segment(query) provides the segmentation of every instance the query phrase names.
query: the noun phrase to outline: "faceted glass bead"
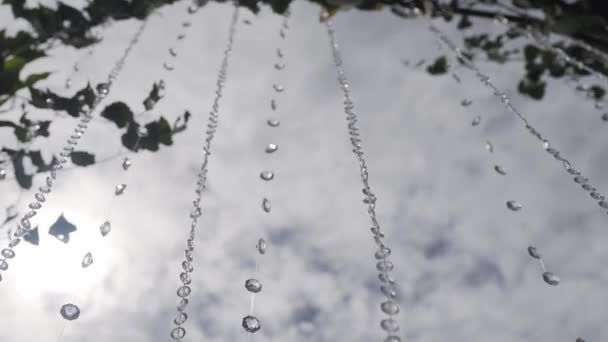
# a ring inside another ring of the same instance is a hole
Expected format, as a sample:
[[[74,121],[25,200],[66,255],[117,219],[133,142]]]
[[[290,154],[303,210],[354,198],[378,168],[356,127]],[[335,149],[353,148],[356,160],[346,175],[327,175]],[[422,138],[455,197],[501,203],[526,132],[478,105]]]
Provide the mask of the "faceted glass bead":
[[[473,102],[472,100],[468,99],[464,99],[461,101],[461,105],[464,107],[466,107],[472,104]]]
[[[29,220],[30,219],[23,217],[20,222],[22,227],[27,230],[31,229],[31,224]]]
[[[122,195],[124,192],[127,186],[126,184],[118,184],[120,185],[116,185],[115,190],[115,195]]]
[[[96,88],[100,96],[105,97],[109,92],[109,84],[105,83],[99,83]]]
[[[604,201],[601,201],[598,203],[600,207],[608,209],[608,202]]]
[[[474,126],[478,126],[480,124],[481,120],[481,116],[477,116],[472,120],[471,125]]]
[[[187,249],[186,249],[184,253],[185,255],[186,260],[190,262],[194,260],[193,259],[192,251],[191,251]]]
[[[542,276],[543,276],[543,280],[548,284],[553,286],[557,286],[559,284],[560,280],[560,278],[556,275],[551,272],[544,272]]]
[[[502,166],[496,165],[495,164],[494,169],[498,174],[502,175],[506,175],[507,173],[505,169]]]
[[[80,314],[80,309],[76,305],[69,303],[63,305],[60,310],[60,313],[63,318],[67,320],[74,320],[78,318]]]
[[[91,252],[87,252],[83,258],[81,264],[82,267],[85,268],[89,266],[93,263],[93,258]]]
[[[275,69],[279,70],[283,70],[285,68],[285,64],[283,63],[276,63],[274,67],[275,67]]]
[[[588,178],[587,178],[583,176],[577,176],[574,178],[574,182],[580,184],[586,183],[588,182]]]
[[[600,201],[605,199],[606,198],[602,195],[596,192],[591,192],[590,195],[593,199],[597,200],[601,200]]]
[[[393,285],[395,282],[395,281],[389,274],[385,273],[380,273],[378,276],[379,280],[384,283],[389,285]]]
[[[381,310],[385,313],[389,315],[394,315],[398,313],[399,312],[399,308],[396,303],[390,300],[389,300],[382,303],[381,304]]]
[[[191,291],[190,287],[184,285],[184,286],[179,287],[177,291],[177,295],[182,298],[187,297],[191,292]]]
[[[131,162],[129,158],[127,157],[126,156],[123,160],[122,165],[123,170],[128,170],[131,165]]]
[[[528,252],[531,257],[537,259],[541,259],[541,254],[537,251],[536,247],[532,246],[529,246],[528,248]]]
[[[271,203],[269,199],[265,198],[264,198],[262,202],[262,207],[265,212],[268,213],[271,211]]]
[[[7,171],[5,169],[1,168],[0,169],[0,180],[4,180],[5,179],[7,175]]]
[[[513,211],[518,211],[524,207],[519,203],[515,201],[511,200],[507,202],[506,203],[507,208]]]
[[[185,323],[187,319],[187,314],[185,313],[180,311],[177,315],[175,319],[174,318],[174,323],[177,325],[181,325]]]
[[[282,92],[284,91],[284,87],[282,85],[278,84],[273,84],[273,89],[277,92]]]
[[[267,119],[267,124],[271,127],[278,127],[280,125],[280,121],[275,119],[269,119],[268,121]]]
[[[182,267],[184,271],[189,272],[193,272],[193,266],[190,262],[186,261],[183,261],[182,263]]]
[[[166,70],[170,71],[174,70],[174,66],[173,64],[168,62],[164,62],[163,65],[163,66]]]
[[[44,195],[40,193],[36,193],[34,196],[36,200],[40,202],[44,202],[45,201],[45,197]]]
[[[0,253],[2,256],[8,259],[11,259],[15,257],[15,252],[10,248],[4,248]]]
[[[39,203],[37,202],[33,202],[28,205],[30,207],[28,208],[35,209],[39,209],[43,206]]]
[[[181,340],[186,334],[186,330],[182,327],[180,326],[173,329],[170,334],[171,338],[172,338],[175,340]]]
[[[382,285],[380,288],[382,293],[387,297],[387,298],[392,299],[396,298],[397,294],[396,291],[393,286],[387,285]]]
[[[184,285],[189,285],[191,283],[191,279],[189,273],[183,272],[180,275],[180,279]]]
[[[9,266],[7,261],[3,259],[1,260],[0,261],[0,270],[5,271],[8,269],[8,265]]]
[[[262,289],[262,284],[259,280],[251,278],[252,279],[247,279],[245,283],[245,288],[250,292],[255,293],[259,293]]]
[[[49,177],[47,177],[46,180],[46,185],[49,187],[51,187],[53,183],[53,180]]]
[[[8,246],[10,247],[8,248],[12,248],[16,246],[20,243],[21,240],[19,238],[15,238],[10,241]]]
[[[105,221],[100,227],[100,232],[103,237],[105,237],[111,230],[111,225],[109,221]]]
[[[277,107],[277,105],[275,99],[271,99],[270,105],[272,110],[275,111]]]
[[[276,151],[277,151],[278,147],[276,144],[271,143],[265,148],[265,152],[270,154]]]
[[[47,194],[51,192],[51,188],[47,186],[43,186],[39,188],[39,191],[44,194]]]
[[[261,327],[261,323],[260,322],[256,317],[250,315],[243,317],[242,324],[243,328],[248,332],[253,333],[257,332]]]
[[[260,254],[265,254],[267,247],[267,243],[264,238],[260,238],[257,243],[256,246],[256,248]]]
[[[376,259],[381,260],[389,256],[390,256],[391,252],[390,248],[389,248],[385,246],[383,247],[382,247],[377,251],[376,251],[374,255]]]
[[[177,310],[181,312],[185,310],[189,302],[187,298],[181,298],[180,302],[178,303]]]
[[[390,335],[385,338],[384,342],[401,342],[401,340],[398,336],[392,335]]]
[[[260,178],[263,180],[267,181],[271,181],[274,177],[274,173],[270,171],[264,171],[260,173]]]
[[[379,261],[376,266],[377,266],[378,271],[385,272],[393,270],[394,266],[392,262],[388,260],[381,260],[383,261]]]
[[[399,330],[399,327],[398,322],[392,319],[383,319],[380,323],[382,329],[390,333],[391,333],[395,332]]]

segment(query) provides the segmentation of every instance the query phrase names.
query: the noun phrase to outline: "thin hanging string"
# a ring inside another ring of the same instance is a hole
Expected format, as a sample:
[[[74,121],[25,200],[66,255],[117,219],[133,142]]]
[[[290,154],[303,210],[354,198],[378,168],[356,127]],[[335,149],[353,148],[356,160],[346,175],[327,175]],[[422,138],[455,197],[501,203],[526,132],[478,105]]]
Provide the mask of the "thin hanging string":
[[[400,329],[399,325],[395,317],[399,312],[399,307],[396,302],[396,282],[390,274],[394,270],[394,265],[388,258],[392,252],[384,239],[385,235],[380,229],[380,225],[376,217],[375,207],[376,199],[369,183],[369,175],[363,152],[359,130],[357,123],[358,118],[354,111],[354,103],[351,97],[349,86],[343,65],[343,61],[335,35],[331,20],[328,19],[328,14],[324,13],[323,17],[326,26],[339,83],[343,92],[346,118],[348,123],[348,132],[355,156],[359,164],[360,177],[363,185],[362,191],[365,196],[364,202],[372,225],[371,230],[375,242],[379,248],[375,255],[377,262],[376,268],[379,272],[380,290],[387,299],[380,304],[381,311],[388,316],[380,321],[380,327],[387,333],[384,342],[400,342],[401,338],[397,335]]]
[[[242,318],[242,326],[247,332],[251,333],[250,340],[254,339],[252,334],[261,329],[261,323],[258,317],[254,316],[255,300],[257,294],[262,291],[262,283],[259,279],[259,266],[261,262],[261,257],[266,253],[267,247],[266,241],[262,238],[259,238],[256,247],[258,253],[255,255],[255,270],[253,276],[245,281],[245,289],[250,292],[250,314]],[[274,83],[272,87],[274,93],[270,102],[271,111],[276,112],[278,108],[276,97],[286,90],[280,83]],[[276,61],[273,67],[278,72],[282,72],[286,67],[284,60],[284,54],[283,49],[279,46],[276,50]],[[285,41],[289,27],[289,18],[290,14],[289,9],[287,9],[279,31],[279,35],[282,41]],[[262,200],[262,211],[268,214],[272,212],[271,200],[265,197]],[[262,180],[269,182],[274,179],[274,173],[270,171],[264,171],[259,175]],[[265,149],[265,154],[271,154],[277,152],[278,146],[273,143],[269,143]],[[271,125],[271,127],[276,127],[279,125]]]
[[[106,215],[106,220],[99,228],[102,239],[108,234],[112,228],[111,225],[113,209],[117,201],[118,200],[110,200]],[[129,175],[133,172],[129,172],[125,177],[125,183],[119,184],[114,188],[114,196],[119,196],[123,194],[128,183]],[[97,254],[90,251],[84,255],[81,264],[83,268],[89,267],[93,261],[93,256]],[[131,154],[136,154],[143,135],[139,132],[132,152],[128,152]],[[132,165],[130,160],[127,158],[122,161],[121,166],[124,171],[128,171]],[[57,341],[60,342],[64,334],[68,320],[65,320]],[[75,304],[76,298],[74,298],[64,305],[72,305],[79,310],[80,310],[79,306]],[[150,112],[154,106],[152,106],[137,115],[142,115]],[[194,12],[188,11],[189,14]]]
[[[32,225],[30,221],[48,200],[49,195],[53,188],[54,183],[57,179],[57,171],[62,169],[81,138],[85,134],[89,124],[93,116],[92,115],[97,106],[105,97],[108,94],[113,83],[117,78],[124,67],[127,58],[131,51],[138,41],[146,26],[147,19],[142,22],[127,46],[122,55],[115,64],[108,75],[106,83],[102,83],[97,86],[97,92],[91,107],[84,105],[80,110],[81,119],[77,126],[60,153],[61,156],[57,163],[54,163],[51,167],[50,175],[46,177],[45,184],[38,188],[39,192],[34,195],[35,201],[28,205],[31,210],[26,213],[20,220],[20,224],[17,230],[14,234],[14,239],[9,242],[9,246],[1,251],[2,257],[0,260],[0,271],[5,271],[9,268],[6,259],[11,259],[15,257],[14,249],[19,243],[22,236],[32,229]]]
[[[544,261],[538,253],[536,247],[529,245],[528,250],[529,255],[538,260],[541,267],[541,275],[545,283],[555,286],[559,284],[560,280],[558,276],[551,272],[547,271]],[[512,211],[519,211],[523,206],[514,200],[510,200],[505,203],[507,208]],[[500,176],[508,176],[506,169],[496,163],[493,168],[496,174]],[[494,148],[490,141],[486,139],[486,148],[490,153],[494,153]],[[462,107],[467,107],[471,105],[472,101],[464,99],[461,103]],[[436,39],[438,49],[442,52],[444,52],[444,46]],[[461,81],[456,82],[465,89],[468,89],[465,84],[464,86]],[[460,81],[462,79],[456,74],[455,70],[451,72],[457,76]],[[449,60],[453,59],[448,56]],[[450,61],[448,64],[452,64]],[[488,148],[489,145],[492,148]],[[474,118],[473,124],[475,122]]]
[[[608,203],[596,187],[589,183],[589,179],[573,166],[571,162],[566,157],[562,156],[560,151],[552,146],[549,140],[542,135],[529,121],[525,115],[518,109],[513,106],[511,99],[507,94],[503,92],[493,83],[488,75],[484,73],[471,61],[463,54],[462,50],[455,45],[440,29],[436,27],[428,17],[420,15],[427,23],[430,31],[433,34],[454,53],[460,63],[469,69],[473,71],[482,84],[489,88],[493,91],[493,95],[499,99],[507,110],[516,116],[520,120],[531,135],[541,142],[541,145],[546,152],[557,160],[561,162],[564,168],[576,184],[580,184],[583,190],[587,191],[590,195],[598,204],[602,209],[608,209]],[[416,13],[420,14],[420,10],[416,8]]]
[[[239,11],[238,2],[235,2],[233,13],[230,25],[228,38],[223,58],[216,83],[216,94],[208,120],[205,142],[203,148],[203,160],[198,173],[193,204],[193,210],[190,214],[191,221],[189,235],[185,252],[185,259],[181,264],[183,271],[180,275],[180,280],[182,284],[176,291],[179,301],[177,308],[178,312],[173,322],[176,327],[171,330],[170,335],[174,340],[179,341],[186,335],[186,330],[182,325],[186,322],[187,318],[186,308],[188,304],[188,297],[191,292],[191,278],[190,273],[194,271],[193,264],[193,255],[195,235],[198,219],[202,214],[200,205],[202,192],[206,187],[206,177],[210,152],[211,154],[211,141],[213,140],[217,126],[219,117],[219,103],[222,96],[227,76],[228,64],[229,58],[231,54]]]

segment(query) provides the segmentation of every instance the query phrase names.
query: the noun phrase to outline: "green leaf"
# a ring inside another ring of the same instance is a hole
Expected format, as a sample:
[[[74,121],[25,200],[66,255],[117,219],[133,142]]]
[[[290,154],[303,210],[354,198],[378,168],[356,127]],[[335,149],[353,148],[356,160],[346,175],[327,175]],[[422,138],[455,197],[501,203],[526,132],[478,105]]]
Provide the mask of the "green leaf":
[[[35,82],[46,79],[50,74],[49,72],[44,72],[42,73],[38,73],[29,75],[22,83],[22,88],[23,86],[27,87],[31,87]]]
[[[5,72],[18,73],[23,67],[26,63],[25,59],[19,56],[13,56],[4,61],[4,70]]]

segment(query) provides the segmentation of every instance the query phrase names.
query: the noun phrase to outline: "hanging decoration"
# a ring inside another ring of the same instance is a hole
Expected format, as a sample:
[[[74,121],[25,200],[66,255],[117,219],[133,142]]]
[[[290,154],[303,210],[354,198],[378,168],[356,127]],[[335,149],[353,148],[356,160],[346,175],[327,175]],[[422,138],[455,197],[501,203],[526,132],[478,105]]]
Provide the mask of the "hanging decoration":
[[[191,293],[191,274],[194,270],[193,265],[193,256],[194,244],[197,222],[202,213],[200,204],[202,192],[206,187],[206,177],[209,158],[211,150],[211,141],[213,140],[217,126],[219,117],[219,102],[222,95],[226,80],[228,67],[228,61],[231,54],[239,11],[238,3],[235,2],[233,13],[230,25],[228,38],[216,84],[216,95],[209,116],[206,134],[205,143],[203,147],[203,160],[198,174],[193,205],[193,209],[190,214],[191,222],[189,235],[184,253],[185,257],[181,264],[183,272],[179,275],[181,284],[178,288],[176,292],[179,299],[177,310],[178,312],[173,321],[174,327],[170,333],[171,338],[177,341],[181,341],[186,334],[186,329],[182,326],[186,321],[188,317],[186,311],[188,303],[188,298]]]
[[[375,208],[376,204],[376,198],[369,183],[369,175],[363,152],[359,130],[357,123],[358,118],[354,111],[354,103],[351,97],[348,83],[343,66],[343,61],[335,35],[335,32],[328,14],[324,13],[322,18],[326,26],[339,83],[343,92],[346,118],[348,123],[348,132],[353,149],[352,151],[355,155],[359,164],[360,177],[363,185],[362,191],[365,196],[363,201],[366,205],[370,220],[372,224],[371,231],[379,250],[374,254],[377,261],[376,267],[379,272],[380,290],[386,298],[380,305],[381,311],[388,316],[380,321],[380,328],[387,333],[384,342],[400,342],[401,338],[398,335],[400,327],[395,317],[400,311],[399,307],[395,300],[397,295],[396,290],[396,282],[390,274],[394,268],[394,264],[389,259],[391,252],[376,216]]]
[[[84,55],[79,58],[73,65],[71,69],[70,73],[66,79],[65,84],[66,89],[70,89],[72,85],[73,79],[80,70],[80,66],[82,62],[89,58],[93,55],[98,43],[103,39],[103,31],[110,25],[111,21],[108,20],[101,24],[100,31],[93,33],[93,37],[95,41],[87,50]]]
[[[5,271],[9,268],[6,259],[10,259],[15,257],[14,249],[19,243],[22,237],[33,228],[31,220],[48,200],[47,198],[51,192],[55,181],[57,180],[57,171],[61,170],[75,148],[86,131],[92,118],[92,114],[98,105],[108,94],[113,83],[118,77],[124,66],[127,58],[131,51],[138,41],[146,26],[147,21],[145,19],[140,25],[121,56],[117,61],[111,70],[107,78],[106,82],[98,84],[96,88],[97,92],[91,106],[84,104],[79,111],[81,117],[80,121],[60,153],[60,159],[54,163],[51,167],[50,175],[45,178],[45,184],[39,187],[39,191],[34,196],[35,200],[27,206],[31,209],[20,219],[20,224],[7,248],[3,249],[1,253],[3,257],[0,261],[0,271]]]
[[[549,140],[545,137],[533,126],[525,115],[518,109],[513,106],[511,99],[508,95],[500,90],[491,80],[489,76],[484,73],[471,61],[463,54],[462,50],[455,45],[446,34],[436,27],[428,17],[420,15],[427,23],[430,31],[444,44],[448,47],[457,58],[460,63],[475,73],[477,77],[482,83],[493,91],[493,95],[500,100],[507,111],[515,115],[517,119],[521,121],[528,132],[538,140],[545,151],[557,160],[561,162],[563,167],[576,184],[580,184],[583,190],[587,191],[590,195],[598,204],[602,209],[608,209],[608,203],[605,199],[605,196],[601,194],[597,188],[589,183],[589,179],[573,166],[569,160],[561,154],[559,150],[552,146]],[[420,14],[420,10],[416,8],[415,13]]]

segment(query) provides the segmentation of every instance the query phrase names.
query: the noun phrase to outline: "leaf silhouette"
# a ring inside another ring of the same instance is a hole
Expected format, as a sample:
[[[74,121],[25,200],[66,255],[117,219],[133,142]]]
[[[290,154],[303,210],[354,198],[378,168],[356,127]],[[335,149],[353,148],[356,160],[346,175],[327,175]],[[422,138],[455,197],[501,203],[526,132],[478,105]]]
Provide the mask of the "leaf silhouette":
[[[72,163],[78,166],[87,166],[91,165],[95,163],[95,155],[84,151],[74,151],[70,154]]]
[[[36,226],[36,227],[27,232],[23,237],[24,240],[34,245],[39,245],[39,233],[38,226]]]
[[[55,223],[53,223],[49,229],[49,235],[53,236],[62,242],[67,243],[69,242],[70,238],[69,234],[74,233],[77,229],[77,227],[66,219],[62,213],[58,218]]]
[[[446,56],[442,56],[438,58],[437,58],[433,64],[428,66],[427,68],[427,72],[432,75],[439,75],[447,73],[448,67],[447,60]]]
[[[133,122],[133,113],[129,107],[123,102],[114,102],[106,107],[102,112],[101,116],[115,123],[118,128],[122,128],[126,127],[129,123]]]

